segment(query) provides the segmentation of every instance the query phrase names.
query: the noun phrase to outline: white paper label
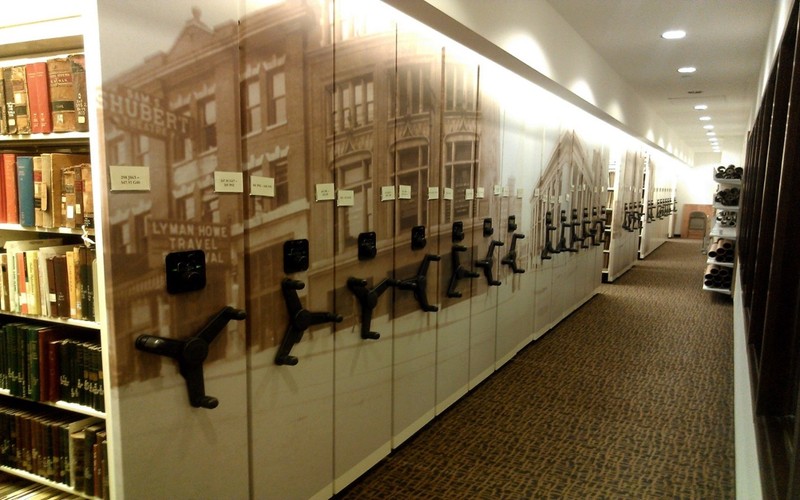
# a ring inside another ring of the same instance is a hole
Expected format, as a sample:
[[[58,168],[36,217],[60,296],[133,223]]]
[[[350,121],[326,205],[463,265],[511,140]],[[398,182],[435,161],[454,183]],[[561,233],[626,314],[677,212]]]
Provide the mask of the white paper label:
[[[498,196],[502,194],[502,186],[498,185],[494,185],[493,191],[493,195]]]
[[[215,192],[220,193],[244,193],[243,182],[243,172],[232,172],[214,171]]]
[[[334,183],[321,183],[315,185],[315,199],[317,202],[326,201],[331,201],[335,199],[335,187]]]
[[[540,190],[539,188],[535,188],[534,191],[534,196],[535,198],[539,198],[540,196]]]
[[[566,202],[570,202],[571,197],[570,193],[566,193]]]
[[[477,199],[483,199],[485,196],[485,191],[484,187],[477,187],[475,193],[476,200]]]
[[[111,191],[150,191],[150,174],[149,167],[143,166],[134,166],[110,165],[111,187]]]
[[[396,196],[395,195],[395,186],[381,186],[381,201],[390,201],[395,200]]]
[[[505,197],[509,197],[510,193],[510,188],[507,186],[503,186],[502,189],[502,196]]]
[[[355,196],[353,190],[339,190],[337,193],[337,206],[344,207],[355,206]]]
[[[465,200],[473,200],[475,196],[474,189],[470,188],[466,188],[465,193]]]
[[[260,196],[273,197],[275,196],[274,187],[274,178],[261,176],[250,176],[250,196]]]
[[[428,200],[435,200],[439,199],[439,188],[437,187],[429,187],[428,190]]]
[[[524,188],[518,188],[516,191],[516,195],[518,199],[522,199],[524,196]]]
[[[399,199],[411,199],[411,186],[409,185],[399,185],[398,189],[399,191]]]

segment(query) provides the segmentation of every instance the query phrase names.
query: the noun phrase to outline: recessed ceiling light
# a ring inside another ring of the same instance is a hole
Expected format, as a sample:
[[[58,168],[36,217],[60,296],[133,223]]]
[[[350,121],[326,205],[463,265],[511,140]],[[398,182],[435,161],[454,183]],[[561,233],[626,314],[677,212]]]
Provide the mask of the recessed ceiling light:
[[[705,133],[707,134],[705,135],[710,136],[716,136],[716,133],[712,131],[709,131]]]
[[[686,36],[686,32],[682,30],[669,30],[662,33],[661,37],[665,39],[672,40],[681,39]]]
[[[714,129],[714,125],[704,125],[703,128],[707,130],[711,130]]]
[[[709,107],[705,104],[697,104],[699,105],[695,105],[694,108],[696,110],[705,110]]]
[[[684,67],[679,67],[677,71],[682,74],[690,74],[696,72],[696,68],[691,66],[688,66]]]
[[[710,121],[711,119],[711,117],[709,116],[702,116],[698,118],[700,119],[698,120],[703,121]]]

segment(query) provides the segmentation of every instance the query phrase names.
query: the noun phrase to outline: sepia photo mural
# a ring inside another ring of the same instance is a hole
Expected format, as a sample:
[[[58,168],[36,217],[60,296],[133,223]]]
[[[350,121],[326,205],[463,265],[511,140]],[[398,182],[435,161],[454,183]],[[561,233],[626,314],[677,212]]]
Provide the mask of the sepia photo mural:
[[[341,490],[593,295],[601,281],[606,215],[619,208],[607,206],[608,164],[618,134],[528,82],[375,0],[178,1],[167,15],[151,1],[100,0],[98,7],[100,34],[102,164],[107,187],[119,172],[146,172],[148,189],[105,191],[102,203],[111,362],[114,482],[130,498],[185,497],[326,498]],[[230,320],[211,344],[203,368],[205,393],[220,400],[215,409],[191,407],[185,382],[174,360],[135,349],[136,338],[143,334],[175,339],[190,339],[226,306],[246,312],[246,320]],[[202,250],[206,285],[184,294],[166,291],[167,255]],[[632,150],[626,155],[635,163],[642,155]],[[640,189],[633,167],[629,184]]]

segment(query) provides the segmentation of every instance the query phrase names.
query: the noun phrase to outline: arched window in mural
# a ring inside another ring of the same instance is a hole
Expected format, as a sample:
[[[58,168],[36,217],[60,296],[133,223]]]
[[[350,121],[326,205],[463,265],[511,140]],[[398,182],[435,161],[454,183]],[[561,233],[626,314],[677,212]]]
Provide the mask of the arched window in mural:
[[[411,199],[404,199],[398,200],[396,214],[396,226],[397,234],[406,234],[413,226],[427,225],[427,196],[430,158],[429,153],[429,145],[426,138],[404,140],[393,147],[392,159],[394,169],[393,182],[394,186],[411,186]]]
[[[584,173],[578,168],[574,168],[572,172],[571,179],[572,196],[571,205],[571,212],[576,214],[579,222],[582,218],[583,209],[586,205],[586,194],[583,188],[585,181]]]
[[[560,224],[560,198],[562,194],[565,143],[563,135],[553,153],[536,187],[538,197],[533,204],[534,208],[533,218],[534,222],[533,248],[534,256],[541,256],[547,240],[546,214],[550,212],[556,225]],[[556,234],[550,234],[551,238],[556,238]],[[556,241],[552,241],[552,246],[556,245]]]
[[[399,65],[397,69],[396,78],[391,79],[391,95],[396,97],[396,109],[392,108],[392,116],[402,117],[430,113],[433,107],[433,94],[431,84],[431,67],[430,63]]]
[[[476,82],[477,82],[476,72],[477,66],[458,64],[447,64],[445,70],[445,111],[475,111],[477,102]]]
[[[375,107],[373,75],[368,74],[345,81],[336,83],[331,94],[332,99],[331,108],[332,112],[329,133],[338,133],[368,125],[373,122]]]
[[[214,94],[198,101],[197,105],[198,113],[198,120],[200,127],[198,139],[199,152],[201,153],[217,148],[217,104]]]
[[[171,153],[173,162],[176,163],[182,162],[193,158],[193,141],[190,133],[183,133],[178,129],[171,134]],[[173,111],[177,116],[191,118],[191,113],[189,105],[185,105],[173,110]]]
[[[472,189],[477,169],[477,137],[473,134],[454,134],[445,138],[444,145],[444,186],[453,189],[453,201],[443,203],[444,215],[444,223],[471,218],[472,214],[470,209],[473,201],[467,200],[466,194],[467,189]]]
[[[258,76],[254,75],[242,82],[240,86],[240,94],[241,132],[242,136],[246,136],[252,133],[262,130],[261,107],[261,96]]]
[[[356,246],[359,234],[373,229],[373,210],[374,204],[372,179],[369,174],[372,161],[370,152],[359,152],[337,159],[336,169],[336,185],[338,189],[353,191],[354,204],[347,211],[341,212],[342,218],[337,220],[336,239],[336,252],[339,253],[348,248]]]

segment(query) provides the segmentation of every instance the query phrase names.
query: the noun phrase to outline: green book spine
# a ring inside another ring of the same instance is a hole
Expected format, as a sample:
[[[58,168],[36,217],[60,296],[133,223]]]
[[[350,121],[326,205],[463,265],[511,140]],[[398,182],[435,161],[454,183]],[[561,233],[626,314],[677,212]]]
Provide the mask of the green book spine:
[[[5,324],[0,327],[0,388],[5,389],[9,389],[8,382],[8,348],[6,331],[5,328]]]
[[[70,381],[71,371],[70,367],[72,360],[70,354],[70,349],[71,341],[67,339],[57,342],[59,365],[59,383],[60,387],[59,394],[59,399],[66,402],[70,401]]]
[[[18,370],[19,370],[20,362],[18,339],[16,324],[10,324],[6,326],[7,330],[8,342],[9,368],[8,372],[9,384],[9,388],[11,395],[17,396],[21,396],[20,392],[20,380]]]
[[[40,327],[32,326],[26,326],[24,330],[27,336],[27,352],[28,356],[27,369],[27,386],[26,397],[34,401],[40,401],[40,394],[39,365],[40,361],[39,356],[39,344],[38,339]]]

